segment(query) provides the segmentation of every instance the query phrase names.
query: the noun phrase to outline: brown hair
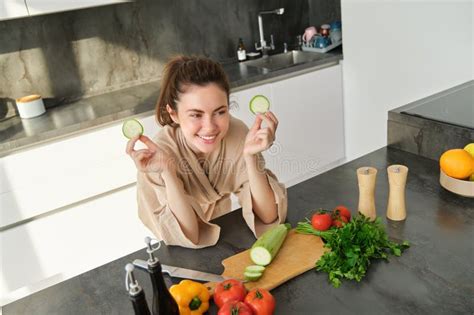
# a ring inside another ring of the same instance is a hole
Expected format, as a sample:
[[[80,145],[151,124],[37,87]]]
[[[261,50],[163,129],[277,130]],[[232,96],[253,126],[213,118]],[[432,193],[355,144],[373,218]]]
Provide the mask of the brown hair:
[[[166,108],[167,103],[173,110],[177,111],[177,102],[181,93],[184,93],[187,86],[192,85],[204,86],[210,83],[215,83],[226,92],[228,101],[229,101],[230,87],[227,76],[220,64],[208,58],[192,56],[176,56],[167,63],[164,69],[161,84],[160,94],[156,106],[156,116],[158,123],[162,126],[174,124]]]

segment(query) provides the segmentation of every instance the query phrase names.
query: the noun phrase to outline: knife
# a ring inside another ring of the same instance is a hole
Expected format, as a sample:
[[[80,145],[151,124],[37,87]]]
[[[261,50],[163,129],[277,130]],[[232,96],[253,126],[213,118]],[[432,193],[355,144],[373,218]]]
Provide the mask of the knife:
[[[227,278],[220,275],[189,269],[173,266],[161,264],[162,268],[162,273],[168,274],[172,277],[202,281],[209,282],[221,282],[229,278]],[[135,265],[146,270],[147,268],[146,262],[141,260],[136,260],[132,263]]]
[[[196,280],[210,282],[221,282],[228,279],[220,275],[204,272],[174,266],[166,265],[162,264],[162,273],[166,273],[172,277]]]

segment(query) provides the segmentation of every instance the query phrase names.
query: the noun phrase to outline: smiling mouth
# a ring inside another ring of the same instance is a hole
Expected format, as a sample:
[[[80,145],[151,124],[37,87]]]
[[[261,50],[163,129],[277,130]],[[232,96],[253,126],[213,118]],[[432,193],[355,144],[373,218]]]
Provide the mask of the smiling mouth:
[[[198,135],[198,137],[206,141],[210,141],[214,140],[217,136],[218,135],[208,136],[204,136]]]

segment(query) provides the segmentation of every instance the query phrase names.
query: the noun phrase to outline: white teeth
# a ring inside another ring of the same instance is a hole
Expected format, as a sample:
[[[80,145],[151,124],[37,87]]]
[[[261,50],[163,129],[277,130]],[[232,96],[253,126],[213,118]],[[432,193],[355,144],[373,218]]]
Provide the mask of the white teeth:
[[[215,139],[216,136],[198,136],[201,138],[205,140],[211,140]]]

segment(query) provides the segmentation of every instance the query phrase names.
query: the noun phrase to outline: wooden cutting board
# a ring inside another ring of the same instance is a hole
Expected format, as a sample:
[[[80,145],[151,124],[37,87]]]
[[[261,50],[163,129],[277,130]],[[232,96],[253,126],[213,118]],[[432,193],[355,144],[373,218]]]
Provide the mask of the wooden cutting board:
[[[317,236],[296,233],[295,230],[290,230],[279,252],[270,265],[267,266],[261,278],[257,281],[244,283],[248,291],[254,288],[262,288],[270,290],[291,279],[315,267],[315,264],[319,259],[328,249],[324,248],[321,238]],[[241,280],[245,279],[243,275],[245,267],[254,264],[250,258],[250,250],[246,250],[222,261],[224,268],[222,276]],[[217,283],[210,282],[205,284],[212,294]]]

